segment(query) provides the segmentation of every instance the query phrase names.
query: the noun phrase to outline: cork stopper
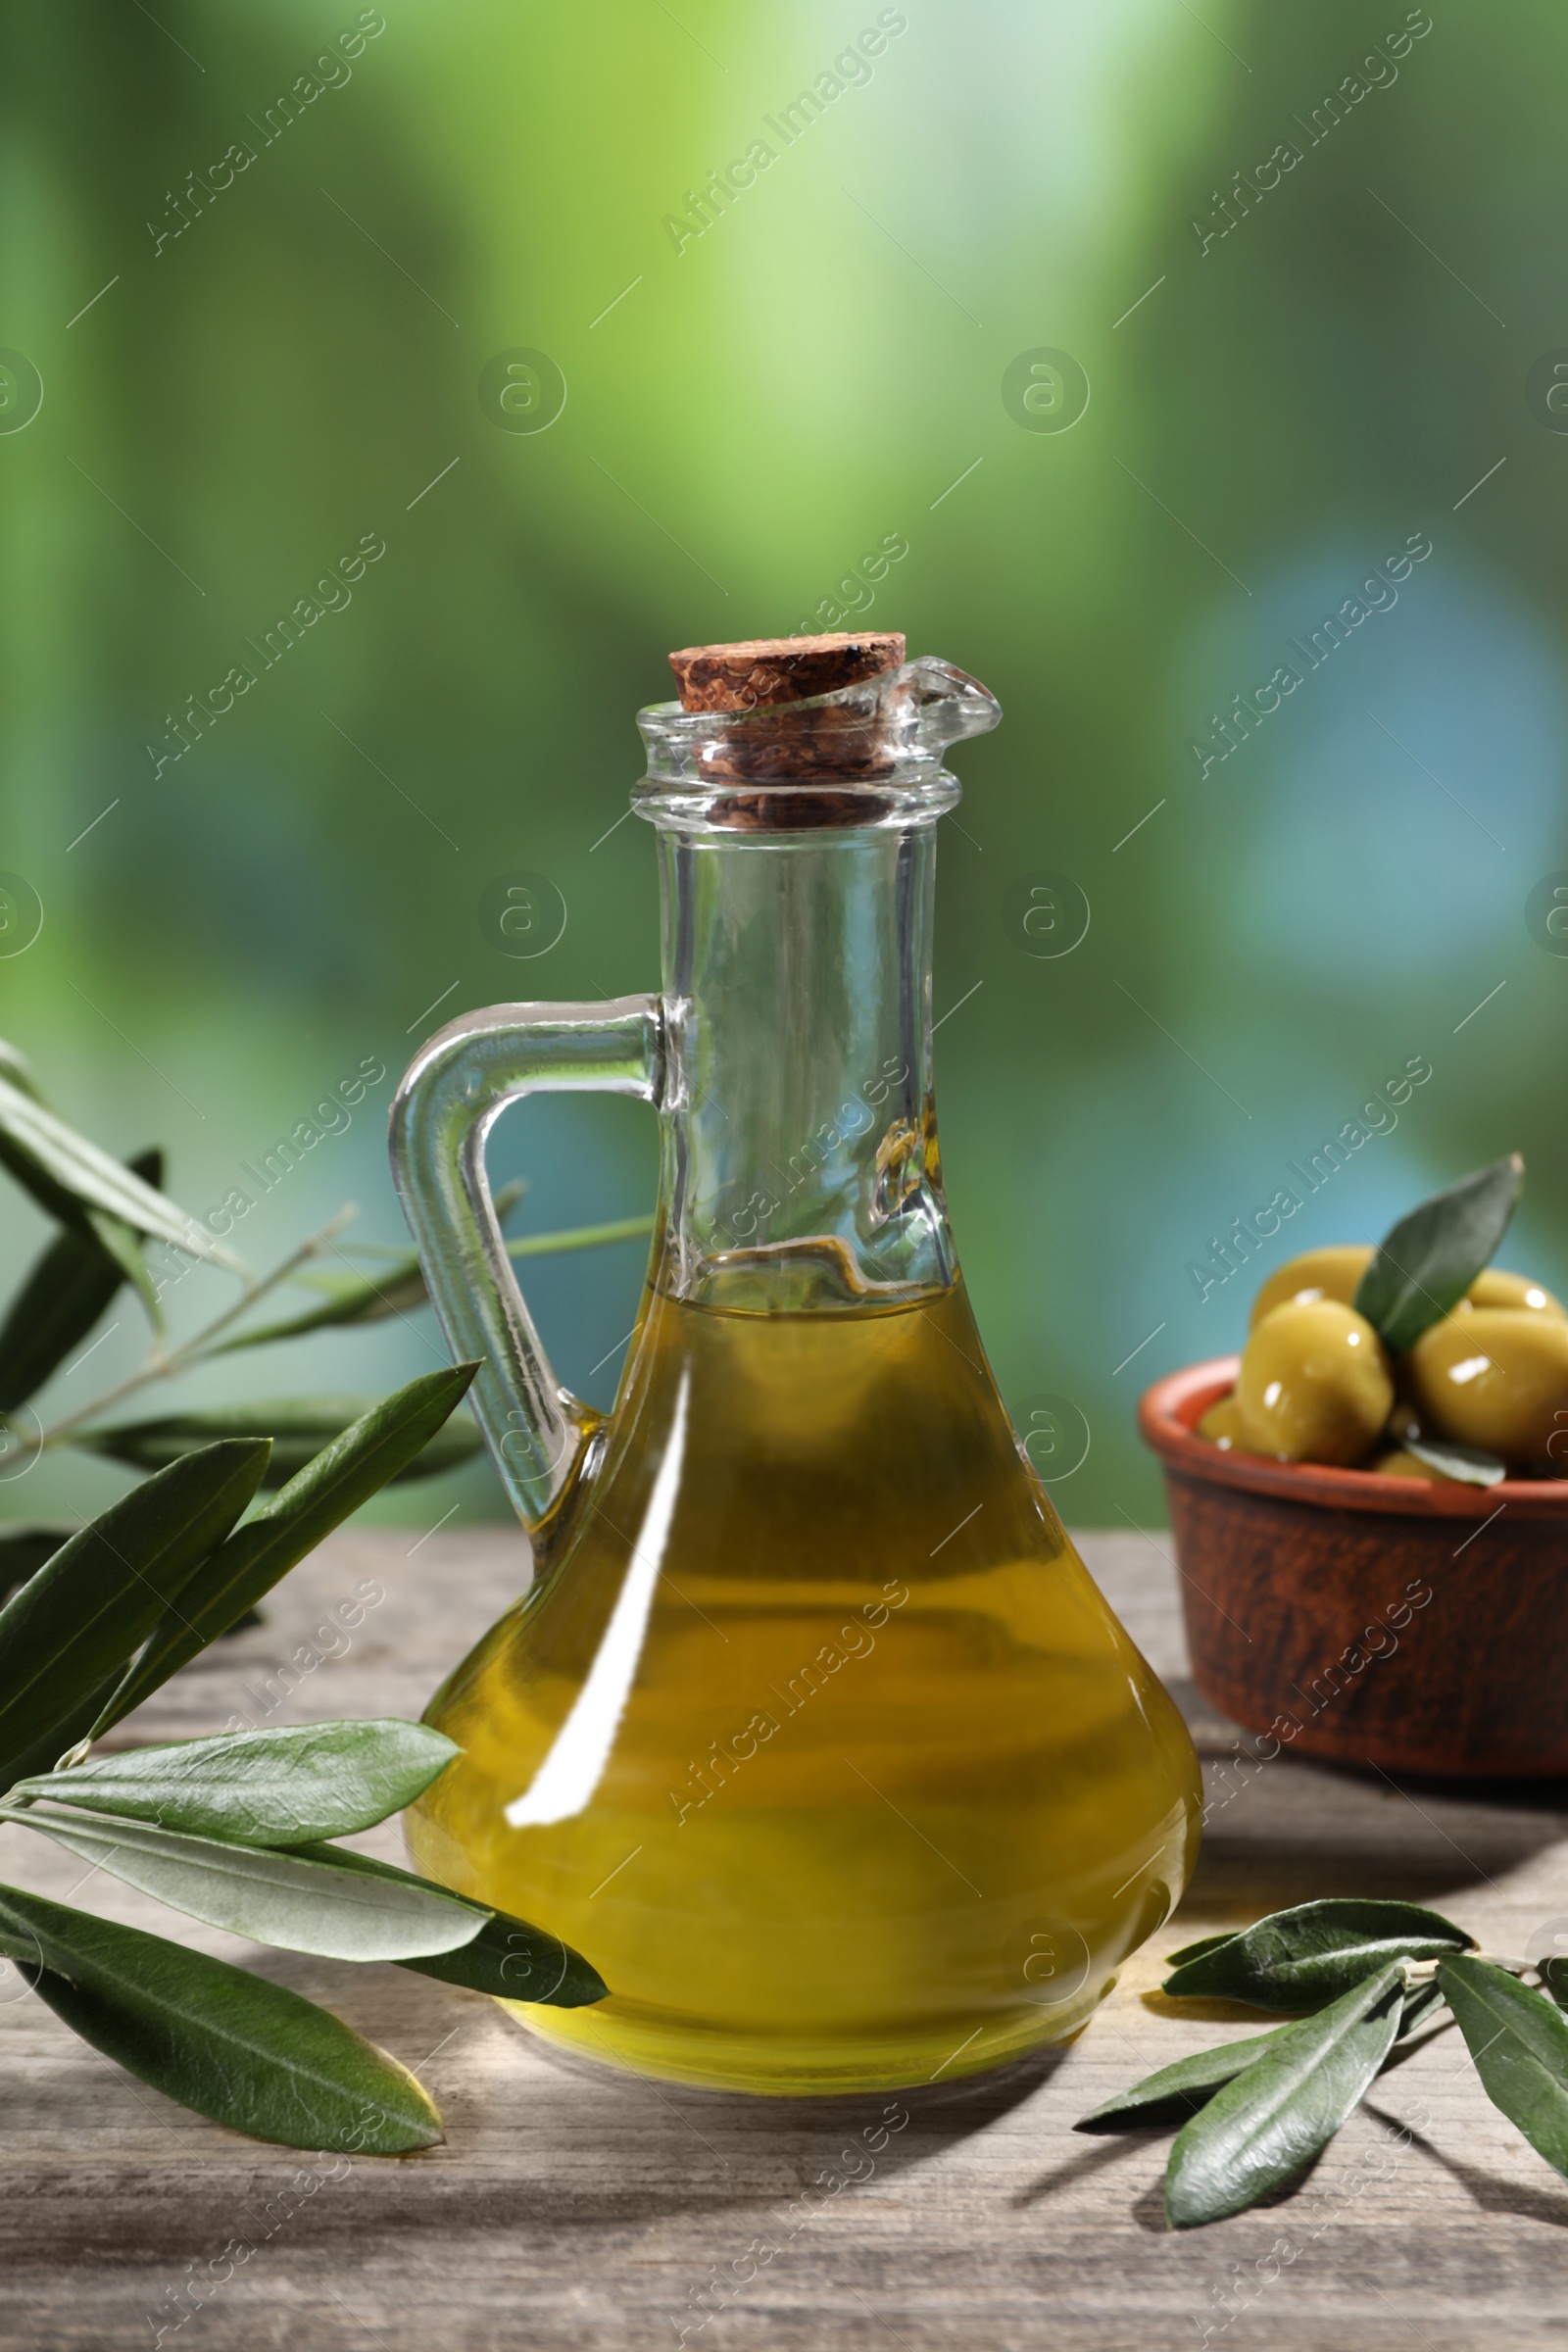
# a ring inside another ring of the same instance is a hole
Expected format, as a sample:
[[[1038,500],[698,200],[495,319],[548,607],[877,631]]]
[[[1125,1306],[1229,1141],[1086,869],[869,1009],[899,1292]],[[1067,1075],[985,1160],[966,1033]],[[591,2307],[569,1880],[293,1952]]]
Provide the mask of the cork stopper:
[[[694,749],[695,761],[705,775],[768,787],[764,792],[734,795],[714,804],[710,817],[718,825],[757,831],[795,830],[876,821],[884,804],[865,788],[890,772],[894,759],[876,682],[904,668],[906,648],[902,632],[822,634],[689,648],[670,654],[684,711],[713,718],[713,733]],[[853,786],[852,790],[821,790],[822,784]]]
[[[901,632],[834,633],[686,648],[668,655],[686,711],[744,712],[830,694],[904,665],[906,642]]]

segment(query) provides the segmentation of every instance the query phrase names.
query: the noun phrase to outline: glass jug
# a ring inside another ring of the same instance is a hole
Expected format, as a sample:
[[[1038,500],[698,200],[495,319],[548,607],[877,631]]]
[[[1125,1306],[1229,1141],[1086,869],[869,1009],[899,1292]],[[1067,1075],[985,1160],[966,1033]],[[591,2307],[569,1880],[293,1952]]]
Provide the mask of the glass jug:
[[[426,1715],[466,1751],[409,1817],[419,1869],[553,1930],[594,1961],[612,1994],[578,2011],[509,2003],[536,2034],[651,2076],[778,2094],[894,2087],[986,2071],[1076,2030],[1177,1900],[1196,1858],[1201,1794],[1182,1720],[1076,1556],[1001,1402],[963,1289],[943,1192],[932,1086],[931,956],[936,822],[959,798],[942,753],[1002,715],[988,691],[941,661],[920,660],[785,709],[642,711],[649,769],[634,802],[656,830],[662,898],[662,994],[609,1002],[497,1005],[455,1020],[420,1050],[393,1107],[393,1166],[440,1318],[456,1356],[484,1358],[471,1400],[535,1554],[534,1583],[444,1685]],[[485,1134],[508,1102],[540,1089],[610,1090],[648,1101],[660,1116],[662,1168],[648,1280],[615,1403],[607,1420],[560,1388],[518,1292],[486,1189]]]

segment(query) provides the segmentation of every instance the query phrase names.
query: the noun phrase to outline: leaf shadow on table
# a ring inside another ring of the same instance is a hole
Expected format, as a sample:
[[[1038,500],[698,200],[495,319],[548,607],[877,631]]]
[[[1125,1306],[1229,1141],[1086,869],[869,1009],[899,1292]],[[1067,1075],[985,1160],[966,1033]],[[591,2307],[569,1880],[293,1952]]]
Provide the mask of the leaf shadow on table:
[[[1392,2132],[1407,2132],[1412,2146],[1445,2171],[1465,2189],[1484,2214],[1505,2214],[1568,2230],[1568,2190],[1553,2182],[1530,2183],[1504,2178],[1446,2153],[1420,2131],[1369,2099],[1364,2102],[1364,2112]]]
[[[1082,2146],[1065,2161],[1039,2176],[1009,2198],[1008,2202],[1014,2209],[1026,2209],[1043,2201],[1054,2193],[1089,2179],[1148,2147],[1157,2135],[1152,2131],[1115,2135],[1091,2146]]]
[[[1158,2166],[1155,2178],[1127,2198],[1125,2211],[1134,2224],[1143,2233],[1170,2237],[1173,2233],[1165,2213],[1163,2198],[1165,2164],[1176,2128],[1169,2124],[1118,2134],[1046,2172],[1008,2200],[1014,2208],[1024,2209],[1045,2201],[1055,2192],[1079,2184],[1118,2162],[1130,2164],[1140,2157]],[[1285,2203],[1309,2183],[1320,2159],[1314,2158],[1295,2179],[1259,2201],[1256,2210],[1265,2211]],[[1256,2025],[1256,2012],[1238,2013]]]

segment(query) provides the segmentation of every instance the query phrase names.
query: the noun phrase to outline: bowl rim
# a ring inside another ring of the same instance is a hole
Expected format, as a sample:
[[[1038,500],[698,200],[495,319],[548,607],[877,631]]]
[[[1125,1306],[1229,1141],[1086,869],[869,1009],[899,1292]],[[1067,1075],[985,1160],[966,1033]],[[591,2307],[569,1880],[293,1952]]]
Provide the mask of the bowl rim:
[[[1241,1358],[1234,1354],[1184,1366],[1151,1385],[1139,1401],[1139,1426],[1146,1443],[1161,1457],[1168,1471],[1206,1483],[1330,1509],[1360,1510],[1415,1519],[1487,1520],[1505,1508],[1514,1517],[1568,1521],[1568,1480],[1504,1480],[1485,1490],[1450,1481],[1439,1485],[1321,1464],[1285,1462],[1223,1450],[1196,1434],[1196,1421],[1235,1386]]]

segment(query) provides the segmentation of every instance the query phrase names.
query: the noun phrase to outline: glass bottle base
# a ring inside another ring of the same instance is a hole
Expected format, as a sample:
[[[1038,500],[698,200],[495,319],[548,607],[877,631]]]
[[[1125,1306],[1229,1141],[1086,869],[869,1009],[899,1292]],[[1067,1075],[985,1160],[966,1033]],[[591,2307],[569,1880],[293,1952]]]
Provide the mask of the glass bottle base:
[[[607,2071],[716,2090],[775,2097],[820,2097],[919,2088],[994,2073],[1077,2034],[1116,1981],[1113,1977],[1094,1994],[1059,2004],[1048,2014],[1037,2008],[972,2027],[962,2018],[936,2024],[925,2034],[899,2033],[882,2040],[818,2042],[740,2034],[717,2029],[698,2034],[687,2020],[665,2028],[655,2020],[607,2017],[607,2005],[566,2011],[509,2001],[500,2002],[529,2034],[556,2051]]]

